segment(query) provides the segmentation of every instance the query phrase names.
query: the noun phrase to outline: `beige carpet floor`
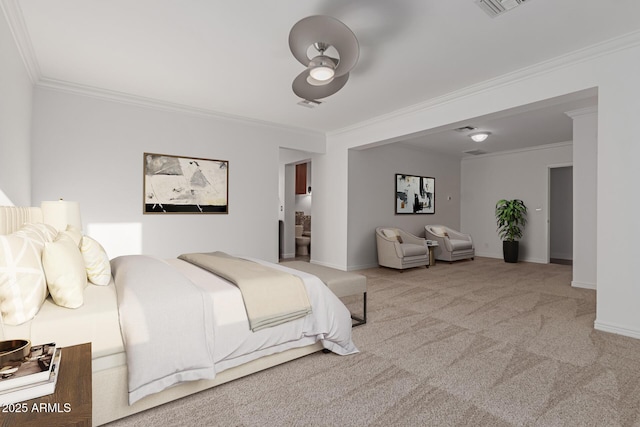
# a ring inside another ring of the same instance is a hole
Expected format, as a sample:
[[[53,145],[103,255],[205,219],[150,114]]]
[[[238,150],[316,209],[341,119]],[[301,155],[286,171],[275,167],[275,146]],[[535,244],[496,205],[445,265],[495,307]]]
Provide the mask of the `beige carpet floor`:
[[[113,423],[111,427],[160,425],[191,426],[505,426],[640,426],[640,341],[594,330],[596,292],[571,287],[571,266],[524,263],[508,264],[496,259],[477,258],[452,264],[440,263],[428,269],[418,268],[403,272],[380,268],[360,271],[368,277],[368,324],[353,329],[354,341],[360,350],[359,354],[345,357],[318,353]],[[361,301],[346,301],[354,311],[360,308]]]

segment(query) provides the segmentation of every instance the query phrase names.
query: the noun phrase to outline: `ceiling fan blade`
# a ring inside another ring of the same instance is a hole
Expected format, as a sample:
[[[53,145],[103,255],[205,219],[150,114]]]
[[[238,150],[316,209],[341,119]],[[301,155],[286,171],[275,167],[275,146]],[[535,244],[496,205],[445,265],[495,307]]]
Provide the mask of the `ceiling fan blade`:
[[[339,63],[335,70],[336,77],[349,73],[356,64],[359,57],[359,47],[357,39],[352,31],[342,22],[332,17],[323,15],[315,15],[304,18],[296,23],[292,28],[289,35],[289,45],[292,53],[297,60],[306,67],[311,59],[308,57],[307,52],[308,48],[315,43],[321,42],[332,46],[338,51],[339,57]]]
[[[318,86],[312,85],[308,83],[307,78],[309,75],[309,70],[307,69],[297,76],[294,80],[292,86],[293,92],[299,97],[308,100],[314,100],[321,99],[334,94],[343,87],[344,87],[349,77],[348,73],[338,77],[334,77],[332,81],[324,85]]]

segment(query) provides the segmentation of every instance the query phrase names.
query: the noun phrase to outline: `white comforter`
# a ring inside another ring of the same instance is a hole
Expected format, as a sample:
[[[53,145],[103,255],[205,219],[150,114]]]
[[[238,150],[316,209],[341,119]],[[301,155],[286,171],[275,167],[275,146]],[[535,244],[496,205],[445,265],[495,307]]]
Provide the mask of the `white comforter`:
[[[169,283],[169,292],[160,291],[157,278],[168,274],[151,274],[155,279],[144,282],[145,267],[139,268],[131,257],[141,260],[146,256],[119,257],[111,261],[118,297],[121,325],[127,356],[130,404],[146,396],[186,380],[210,379],[218,372],[272,354],[321,341],[325,348],[337,354],[346,355],[358,352],[351,339],[351,320],[349,311],[342,303],[317,277],[282,266],[251,258],[247,259],[298,275],[303,279],[313,311],[311,315],[273,327],[251,332],[240,290],[227,281],[185,261],[174,259],[161,262],[174,273],[189,280],[184,286],[192,291],[190,283],[201,292],[202,299],[211,305],[195,310],[184,307],[178,310],[182,298],[198,298],[191,292],[170,295],[181,288]],[[170,322],[141,320],[148,313],[153,316],[170,316]],[[144,339],[148,336],[163,336],[163,341]],[[125,273],[125,269],[139,269],[138,274]],[[203,324],[195,319],[209,319],[211,324]],[[172,342],[181,347],[167,351]],[[125,276],[136,277],[136,283],[126,280]],[[177,307],[168,311],[166,306]]]

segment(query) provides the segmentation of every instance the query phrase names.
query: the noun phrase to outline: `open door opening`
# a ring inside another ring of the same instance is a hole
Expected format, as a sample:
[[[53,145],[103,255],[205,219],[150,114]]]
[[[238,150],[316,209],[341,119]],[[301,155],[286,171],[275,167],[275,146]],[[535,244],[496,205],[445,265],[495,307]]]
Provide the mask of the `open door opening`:
[[[573,261],[573,166],[563,166],[561,167],[553,167],[549,169],[549,262],[554,263],[568,265],[572,265]]]

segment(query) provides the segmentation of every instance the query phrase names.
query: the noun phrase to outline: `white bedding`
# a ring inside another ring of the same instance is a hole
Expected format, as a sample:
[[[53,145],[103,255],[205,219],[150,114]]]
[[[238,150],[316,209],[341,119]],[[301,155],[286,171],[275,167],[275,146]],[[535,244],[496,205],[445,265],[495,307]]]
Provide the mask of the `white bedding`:
[[[342,303],[317,277],[279,265],[267,263],[257,259],[246,258],[265,265],[300,276],[304,281],[313,309],[313,315],[261,331],[251,332],[240,290],[229,282],[185,261],[174,259],[168,261],[194,282],[208,291],[211,297],[213,308],[215,342],[214,357],[216,372],[276,351],[268,351],[275,346],[282,345],[277,351],[306,345],[321,339],[324,347],[333,352],[344,355],[358,352],[351,339],[351,324],[350,313]],[[300,344],[295,341],[306,337],[313,340]],[[252,353],[265,351],[257,355]]]
[[[240,291],[236,286],[223,279],[187,262],[172,258],[166,262],[172,266],[199,287],[210,300],[213,314],[213,360],[216,373],[261,357],[293,348],[302,347],[320,341],[326,349],[344,355],[358,352],[351,339],[351,324],[350,313],[338,299],[317,277],[256,259],[251,260],[283,271],[294,272],[303,279],[313,310],[312,314],[303,318],[254,332],[250,330],[245,308]],[[129,370],[135,365],[147,367],[142,376],[130,374],[130,393],[135,389],[134,398],[130,395],[131,402],[143,397],[145,393],[158,391],[167,386],[180,381],[180,369],[184,368],[176,365],[171,359],[159,359],[163,355],[154,353],[154,364],[151,368],[148,357],[143,351],[138,355],[132,354],[137,350],[128,348]],[[178,373],[167,382],[166,373],[174,371]],[[201,356],[189,355],[199,361]],[[136,378],[136,384],[131,384],[131,378]],[[130,335],[123,329],[124,336]],[[189,325],[179,324],[181,328]],[[172,313],[179,317],[180,313]]]

